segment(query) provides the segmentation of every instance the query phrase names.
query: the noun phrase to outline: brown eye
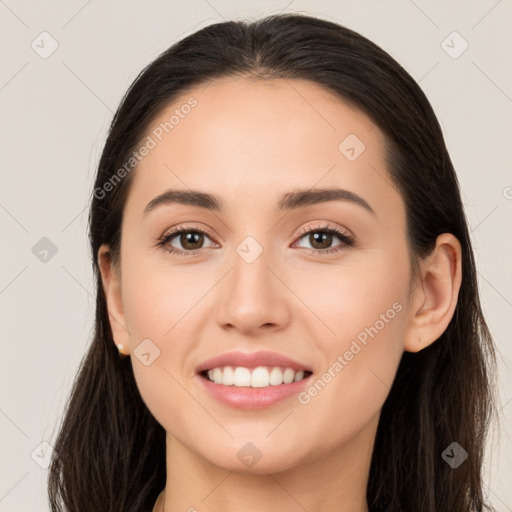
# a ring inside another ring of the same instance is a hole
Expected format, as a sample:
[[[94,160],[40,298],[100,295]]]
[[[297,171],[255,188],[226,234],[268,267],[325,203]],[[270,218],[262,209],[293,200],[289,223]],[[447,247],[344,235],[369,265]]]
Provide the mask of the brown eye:
[[[198,228],[178,228],[160,238],[157,245],[163,248],[169,252],[187,255],[194,254],[202,249],[206,247],[211,247],[215,244],[210,243],[210,246],[205,246],[205,240],[211,240],[210,236],[204,231]]]
[[[325,232],[311,232],[309,235],[309,241],[314,249],[320,249],[320,250],[329,248],[331,246],[333,238],[332,234]]]
[[[179,240],[183,248],[187,250],[193,250],[201,248],[202,244],[204,240],[204,236],[202,233],[189,231],[189,232],[180,233]]]
[[[299,238],[299,247],[308,248],[301,244],[303,240],[310,244],[309,250],[321,254],[336,252],[341,250],[344,248],[353,246],[355,242],[353,237],[350,233],[345,233],[333,227],[324,226],[322,227],[317,227],[304,230]],[[337,238],[341,242],[333,246],[333,244]]]

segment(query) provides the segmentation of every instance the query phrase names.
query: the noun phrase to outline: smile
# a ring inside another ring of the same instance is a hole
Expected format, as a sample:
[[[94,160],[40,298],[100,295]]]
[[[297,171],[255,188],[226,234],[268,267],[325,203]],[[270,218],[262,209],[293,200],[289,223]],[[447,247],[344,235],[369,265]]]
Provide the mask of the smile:
[[[304,370],[295,370],[291,368],[274,366],[275,367],[259,366],[255,368],[225,366],[212,368],[201,373],[202,376],[217,384],[228,386],[262,388],[298,382],[309,376],[311,372]]]

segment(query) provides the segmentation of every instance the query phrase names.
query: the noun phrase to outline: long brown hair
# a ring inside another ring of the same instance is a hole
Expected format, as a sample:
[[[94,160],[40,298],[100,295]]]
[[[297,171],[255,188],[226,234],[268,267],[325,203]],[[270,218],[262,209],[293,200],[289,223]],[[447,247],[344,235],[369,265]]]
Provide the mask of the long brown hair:
[[[233,21],[209,25],[171,46],[141,72],[125,95],[113,119],[98,168],[90,210],[89,233],[97,290],[95,333],[74,382],[49,469],[48,489],[51,511],[90,512],[106,511],[133,512],[150,511],[166,480],[165,431],[147,409],[136,386],[130,359],[120,359],[112,335],[97,259],[99,246],[109,244],[112,258],[119,258],[122,215],[133,172],[118,173],[144,138],[151,122],[181,93],[198,84],[235,75],[257,78],[306,79],[326,87],[367,114],[386,136],[388,173],[405,201],[409,246],[416,259],[429,253],[440,233],[453,233],[461,243],[463,276],[457,306],[448,328],[438,340],[418,353],[404,353],[391,389],[382,409],[370,470],[367,498],[370,510],[420,512],[493,510],[483,496],[482,467],[487,430],[495,413],[495,351],[480,305],[474,259],[456,175],[435,115],[425,95],[407,72],[386,52],[358,33],[329,21],[298,14],[280,14],[251,22]],[[455,470],[443,460],[441,453],[455,441],[468,453],[468,459]],[[121,174],[122,178],[106,191],[105,184]]]

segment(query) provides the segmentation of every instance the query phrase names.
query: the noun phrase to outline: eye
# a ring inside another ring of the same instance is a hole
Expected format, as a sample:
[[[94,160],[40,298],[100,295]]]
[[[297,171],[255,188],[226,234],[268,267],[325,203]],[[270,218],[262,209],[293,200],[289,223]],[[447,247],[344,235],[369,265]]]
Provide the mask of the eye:
[[[309,227],[302,230],[299,240],[306,239],[304,240],[312,245],[311,251],[315,253],[331,253],[339,251],[346,247],[352,247],[355,243],[354,237],[349,233],[328,225],[322,225],[324,226]],[[336,237],[342,242],[334,247],[330,247]]]
[[[209,234],[203,229],[196,227],[181,227],[179,228],[173,229],[162,236],[158,241],[157,246],[162,247],[169,252],[172,253],[191,255],[195,254],[204,248],[203,245],[205,237],[210,239]],[[175,243],[181,245],[181,247],[175,247]]]

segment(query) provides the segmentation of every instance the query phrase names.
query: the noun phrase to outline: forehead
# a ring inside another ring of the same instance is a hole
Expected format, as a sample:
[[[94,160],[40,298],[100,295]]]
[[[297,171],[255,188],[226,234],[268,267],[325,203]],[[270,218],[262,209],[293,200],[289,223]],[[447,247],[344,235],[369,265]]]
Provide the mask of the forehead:
[[[267,203],[274,202],[286,192],[298,188],[341,186],[374,200],[397,196],[385,169],[385,148],[383,134],[366,115],[323,87],[307,80],[289,79],[260,80],[230,77],[192,88],[173,100],[152,123],[142,142],[150,148],[137,166],[126,207],[140,216],[149,200],[167,189],[197,189],[225,197],[228,206],[238,207],[249,199],[262,207]]]

